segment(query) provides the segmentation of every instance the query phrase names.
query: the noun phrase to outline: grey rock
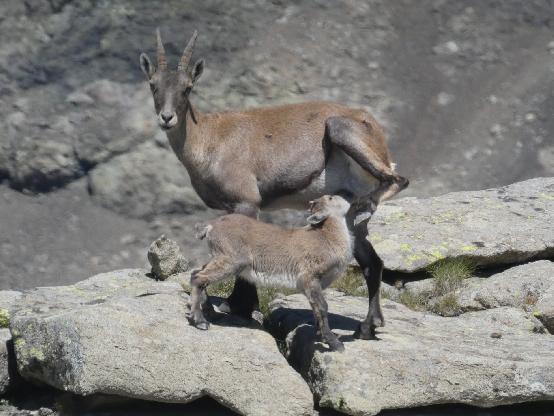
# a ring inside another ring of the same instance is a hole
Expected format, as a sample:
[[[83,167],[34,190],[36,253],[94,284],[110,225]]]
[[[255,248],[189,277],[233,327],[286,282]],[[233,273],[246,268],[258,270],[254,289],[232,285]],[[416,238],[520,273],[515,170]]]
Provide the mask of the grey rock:
[[[89,184],[91,193],[94,199],[102,205],[119,213],[134,217],[150,219],[158,214],[175,213],[182,213],[189,214],[196,211],[205,210],[205,206],[193,189],[185,169],[170,150],[158,146],[150,141],[139,146],[132,152],[116,157],[92,170],[89,175]]]
[[[48,99],[38,100],[33,96],[22,98],[17,110],[7,115],[4,128],[6,133],[6,138],[0,145],[5,152],[0,160],[0,172],[5,165],[12,186],[19,188],[26,188],[37,191],[43,191],[62,185],[83,175],[90,168],[119,154],[127,152],[146,140],[153,140],[155,136],[162,134],[157,126],[150,102],[149,92],[135,84],[127,84],[101,79],[85,85],[67,95],[64,99],[55,93],[52,87],[46,88],[41,92]]]
[[[182,255],[178,244],[162,235],[162,236],[154,241],[150,246],[147,255],[148,260],[152,268],[151,272],[157,280],[165,280],[172,275],[188,271],[189,265],[189,261]]]
[[[311,415],[313,404],[310,390],[302,379],[288,364],[279,351],[273,337],[264,331],[245,327],[243,322],[227,316],[212,325],[209,331],[199,331],[186,322],[188,297],[179,284],[173,281],[157,282],[147,277],[144,270],[123,270],[98,275],[71,286],[37,288],[25,293],[11,322],[19,373],[26,379],[44,383],[61,390],[83,395],[102,393],[168,403],[186,403],[204,396],[209,396],[242,415]]]
[[[490,309],[505,306],[519,307],[532,312],[542,321],[550,332],[554,333],[552,322],[554,318],[552,298],[554,291],[554,261],[542,260],[510,268],[500,273],[495,274],[487,278],[471,278],[466,280],[465,286],[457,292],[458,301],[463,311]]]
[[[535,316],[541,321],[550,333],[554,335],[554,285],[552,285],[546,292],[541,295],[539,299],[534,308],[535,312]]]
[[[76,156],[81,163],[88,167],[96,165],[107,160],[116,155],[128,152],[144,142],[153,140],[163,134],[158,127],[152,105],[149,91],[140,84],[128,84],[102,79],[86,85],[82,88],[71,93],[67,98],[76,108],[71,114],[70,118],[73,124],[80,127],[73,137]]]
[[[531,310],[544,293],[554,286],[554,262],[546,260],[541,260],[509,268],[503,272],[495,274],[486,278],[470,278],[465,281],[466,286],[458,291],[459,303],[464,310],[480,310],[508,306],[519,307]]]
[[[435,287],[434,282],[432,278],[427,278],[429,279],[424,279],[416,281],[412,281],[404,283],[404,288],[417,295],[430,295],[433,291]]]
[[[22,293],[18,291],[10,290],[4,290],[0,291],[0,310],[4,310],[9,312],[9,311],[14,305],[17,301],[22,295]]]
[[[367,300],[331,292],[327,296],[329,307],[331,328],[342,336],[346,349],[344,353],[331,352],[322,344],[317,342],[309,305],[302,295],[292,295],[272,303],[270,319],[275,331],[286,338],[286,353],[289,360],[304,376],[320,406],[333,408],[348,415],[374,415],[385,409],[395,409],[449,403],[462,403],[482,407],[539,400],[552,400],[554,396],[554,336],[539,333],[542,325],[535,318],[518,308],[502,307],[491,310],[467,313],[453,319],[413,311],[400,304],[385,300],[383,306],[387,326],[377,331],[378,340],[355,340],[351,335],[359,320],[363,319],[367,311]]]
[[[406,272],[413,272],[424,269],[442,258],[469,257],[478,265],[496,265],[522,262],[537,257],[554,257],[554,178],[536,178],[504,187],[480,191],[451,193],[431,198],[405,198],[385,203],[379,207],[369,224],[369,238],[388,269]]]

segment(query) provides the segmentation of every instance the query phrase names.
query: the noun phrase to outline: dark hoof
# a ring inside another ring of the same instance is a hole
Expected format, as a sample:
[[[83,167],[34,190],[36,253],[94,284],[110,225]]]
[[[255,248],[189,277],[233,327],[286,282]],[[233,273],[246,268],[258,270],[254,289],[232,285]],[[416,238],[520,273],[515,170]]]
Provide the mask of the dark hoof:
[[[204,330],[208,330],[209,328],[209,323],[207,322],[197,322],[199,323],[195,323],[194,325],[197,329]]]
[[[354,338],[365,340],[369,340],[376,339],[375,328],[376,327],[364,325],[363,323],[360,323],[354,334],[353,333]]]

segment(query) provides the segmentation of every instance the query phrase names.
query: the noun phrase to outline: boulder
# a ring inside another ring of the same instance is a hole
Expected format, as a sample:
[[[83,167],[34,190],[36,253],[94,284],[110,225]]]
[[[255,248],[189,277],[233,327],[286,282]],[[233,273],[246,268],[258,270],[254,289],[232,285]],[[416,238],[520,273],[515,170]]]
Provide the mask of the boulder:
[[[143,84],[119,83],[105,79],[101,79],[90,83],[81,88],[74,91],[67,96],[66,101],[74,111],[71,115],[71,120],[73,124],[81,127],[73,135],[76,156],[82,164],[89,167],[105,161],[116,155],[128,152],[144,141],[152,141],[155,137],[166,142],[165,134],[158,128],[150,91]]]
[[[171,150],[159,146],[151,141],[138,146],[134,151],[116,157],[92,170],[89,175],[89,188],[95,201],[106,207],[119,213],[137,218],[144,218],[149,219],[157,214],[172,213],[184,213],[189,214],[193,212],[206,209],[203,203],[192,188],[186,171]]]
[[[151,101],[151,94],[143,84],[129,84],[100,79],[75,90],[63,98],[55,87],[47,87],[40,92],[44,99],[24,95],[17,101],[15,110],[7,115],[4,121],[5,136],[0,141],[0,150],[4,150],[0,159],[0,177],[9,176],[11,185],[17,188],[25,188],[37,191],[46,191],[53,187],[60,186],[85,174],[88,169],[117,155],[125,152],[137,145],[158,136],[166,141],[156,123]]]
[[[263,330],[251,328],[229,317],[220,319],[206,331],[201,331],[189,325],[185,318],[189,297],[175,281],[158,282],[147,277],[144,270],[123,270],[98,275],[71,286],[37,288],[24,294],[11,321],[11,326],[19,371],[24,378],[81,395],[100,393],[168,403],[186,403],[204,396],[209,396],[242,415],[311,415],[313,406],[312,396],[308,387],[282,356],[272,336]]]
[[[316,334],[309,304],[302,295],[292,295],[271,304],[270,321],[276,333],[286,339],[286,354],[291,364],[300,371],[310,386],[319,405],[332,408],[350,415],[374,415],[385,409],[396,409],[448,403],[461,403],[483,407],[530,401],[554,400],[554,337],[541,333],[542,325],[531,315],[518,308],[502,307],[491,310],[467,313],[453,319],[413,311],[402,305],[386,300],[382,302],[387,325],[377,331],[377,340],[358,340],[352,338],[352,333],[367,311],[367,299],[348,296],[331,291],[327,295],[330,314],[330,324],[334,331],[341,334],[345,345],[345,353],[330,352],[324,344],[315,341]]]
[[[542,320],[549,331],[554,333],[554,327],[551,322],[554,318],[554,304],[551,299],[554,292],[554,261],[542,260],[510,268],[500,273],[495,274],[487,278],[471,278],[466,280],[463,288],[457,291],[458,302],[462,311],[480,310],[508,306],[517,307],[534,312],[537,317]]]
[[[419,271],[444,258],[467,257],[480,266],[516,263],[539,257],[547,258],[554,257],[554,225],[552,221],[554,214],[554,178],[537,178],[499,188],[469,192],[456,192],[430,198],[403,198],[382,204],[369,223],[369,239],[389,270],[408,272]]]
[[[156,279],[161,280],[165,280],[172,275],[187,271],[189,267],[189,261],[182,255],[178,244],[162,235],[151,244],[147,254],[148,260],[152,267],[151,272]]]

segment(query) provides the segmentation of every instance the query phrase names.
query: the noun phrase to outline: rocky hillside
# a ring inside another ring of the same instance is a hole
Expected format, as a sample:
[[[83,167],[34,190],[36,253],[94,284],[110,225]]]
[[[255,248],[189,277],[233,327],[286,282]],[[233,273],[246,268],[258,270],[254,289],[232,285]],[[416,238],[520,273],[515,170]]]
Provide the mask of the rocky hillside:
[[[193,98],[194,104],[206,111],[318,99],[332,100],[369,109],[387,128],[390,145],[400,172],[412,180],[404,195],[435,195],[448,191],[481,189],[554,173],[553,75],[554,47],[552,31],[554,8],[552,0],[466,1],[296,1],[223,2],[167,1],[156,7],[146,0],[122,0],[115,3],[92,0],[7,0],[0,3],[0,177],[2,232],[0,236],[0,288],[25,288],[41,284],[71,283],[98,272],[139,264],[149,241],[164,232],[201,258],[202,253],[185,237],[195,222],[210,216],[192,191],[185,173],[167,147],[165,137],[157,130],[148,90],[137,64],[140,51],[154,51],[154,29],[159,25],[174,63],[194,28],[200,32],[196,55],[206,58],[206,69]]]
[[[8,395],[0,407],[19,415],[63,414],[65,408],[79,406],[99,415],[126,407],[136,406],[137,398],[149,404],[170,403],[184,405],[205,397],[214,400],[236,415],[305,415],[320,414],[375,415],[386,409],[396,409],[398,415],[468,414],[473,415],[527,414],[550,415],[554,410],[554,210],[554,178],[539,178],[485,191],[452,193],[432,198],[404,198],[384,204],[368,226],[376,247],[389,271],[382,292],[386,326],[378,329],[376,339],[365,341],[352,337],[358,323],[367,313],[367,294],[358,271],[352,269],[327,294],[331,326],[345,344],[345,353],[332,352],[317,339],[311,311],[304,295],[261,290],[264,325],[217,312],[208,331],[199,331],[187,323],[189,264],[176,245],[165,238],[152,245],[148,255],[154,271],[127,269],[100,274],[69,286],[41,287],[21,292],[0,290],[0,322],[3,341],[0,351],[0,390]],[[48,389],[50,399],[28,403],[14,392],[40,396],[29,383]],[[156,414],[174,414],[160,404]],[[475,408],[494,408],[486,412]]]

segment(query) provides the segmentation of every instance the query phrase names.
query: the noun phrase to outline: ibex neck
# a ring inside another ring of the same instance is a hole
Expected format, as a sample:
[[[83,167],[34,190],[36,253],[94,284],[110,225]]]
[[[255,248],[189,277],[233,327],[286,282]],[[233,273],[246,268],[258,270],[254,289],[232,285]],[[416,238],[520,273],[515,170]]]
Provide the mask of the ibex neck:
[[[340,251],[344,250],[349,251],[351,250],[351,236],[346,221],[344,217],[336,216],[338,217],[331,216],[323,223],[322,228],[326,233],[327,239],[336,250],[336,251]]]
[[[185,151],[186,153],[185,145],[187,142],[187,138],[190,138],[198,128],[204,115],[199,111],[195,109],[193,110],[194,114],[194,120],[192,114],[191,109],[186,109],[183,113],[178,115],[179,121],[175,127],[166,133],[170,144],[177,157],[184,163],[185,161]]]

